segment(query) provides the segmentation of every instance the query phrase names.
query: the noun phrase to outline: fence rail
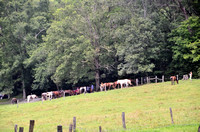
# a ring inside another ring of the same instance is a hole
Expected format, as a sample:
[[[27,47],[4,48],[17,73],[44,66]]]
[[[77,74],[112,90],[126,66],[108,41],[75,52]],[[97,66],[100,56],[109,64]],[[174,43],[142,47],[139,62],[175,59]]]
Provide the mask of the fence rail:
[[[164,82],[165,80],[165,78],[163,74],[161,78],[158,78],[156,75],[154,78],[148,77],[150,76],[144,77],[139,78],[141,79],[136,78],[135,80],[135,84],[137,87],[140,83],[140,85],[147,84],[151,83],[152,80],[156,80],[153,82],[158,83],[158,81]],[[140,80],[140,81],[139,82],[139,80]]]

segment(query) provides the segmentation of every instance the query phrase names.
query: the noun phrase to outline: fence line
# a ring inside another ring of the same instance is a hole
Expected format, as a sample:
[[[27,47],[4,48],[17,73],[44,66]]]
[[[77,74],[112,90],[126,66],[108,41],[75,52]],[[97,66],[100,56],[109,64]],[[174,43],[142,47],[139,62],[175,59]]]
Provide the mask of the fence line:
[[[73,124],[70,124],[69,127],[69,132],[73,132],[71,131],[75,132],[76,130],[76,117],[73,117]],[[125,113],[125,112],[122,112],[122,126],[124,130],[129,130],[126,128]],[[34,120],[30,120],[30,123],[29,132],[33,132],[33,130],[35,122]],[[63,132],[63,128],[62,125],[58,125],[57,128],[57,132]],[[174,124],[172,110],[171,106],[169,109],[170,109],[170,113],[171,119],[172,124]],[[23,127],[19,127],[19,132],[23,132],[24,128]],[[15,132],[17,132],[17,123],[14,127]],[[102,132],[102,126],[99,126],[99,132]],[[200,132],[200,124],[198,128],[197,127],[198,132]]]
[[[140,83],[140,85],[146,84],[150,84],[152,80],[156,80],[153,82],[158,83],[158,81],[164,82],[165,81],[165,77],[166,76],[162,75],[162,78],[158,78],[156,75],[154,78],[148,77],[150,76],[144,77],[139,78],[141,79],[136,78],[135,80],[135,84],[137,87]],[[140,81],[139,82],[139,80],[140,80]]]

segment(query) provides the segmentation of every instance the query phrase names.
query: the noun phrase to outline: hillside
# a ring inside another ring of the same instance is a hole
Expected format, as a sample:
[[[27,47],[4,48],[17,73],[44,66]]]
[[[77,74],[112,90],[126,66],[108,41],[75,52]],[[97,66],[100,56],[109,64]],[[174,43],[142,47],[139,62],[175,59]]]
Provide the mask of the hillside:
[[[14,130],[14,125],[17,124],[21,127],[24,127],[24,131],[27,132],[29,127],[29,120],[35,120],[35,125],[34,132],[55,132],[58,125],[63,125],[64,132],[68,131],[69,124],[72,123],[73,117],[76,116],[77,124],[77,129],[80,131],[98,131],[99,126],[102,126],[102,130],[113,131],[123,131],[122,126],[122,121],[121,116],[122,112],[125,112],[127,131],[180,131],[187,131],[189,132],[194,131],[196,132],[198,128],[200,120],[200,80],[198,79],[190,81],[180,81],[180,85],[171,85],[171,82],[144,85],[142,86],[113,90],[105,92],[98,92],[84,95],[70,96],[63,98],[55,99],[51,101],[28,103],[19,104],[18,109],[16,105],[0,105],[0,132],[10,132]],[[169,108],[172,108],[174,120],[174,125],[171,124],[171,120]]]

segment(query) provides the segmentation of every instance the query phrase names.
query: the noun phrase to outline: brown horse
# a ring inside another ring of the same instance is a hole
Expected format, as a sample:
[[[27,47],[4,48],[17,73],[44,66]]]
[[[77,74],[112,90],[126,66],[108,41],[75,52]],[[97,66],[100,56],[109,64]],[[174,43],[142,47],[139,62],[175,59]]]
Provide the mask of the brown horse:
[[[70,96],[74,95],[74,92],[71,90],[65,90],[65,95],[66,93]]]
[[[79,95],[81,92],[79,88],[75,89],[77,90],[73,90],[74,94],[75,95]]]
[[[114,85],[114,83],[110,82],[106,83],[104,83],[106,87],[108,87],[110,91],[111,86],[112,87],[115,88]]]
[[[13,104],[17,104],[17,98],[12,98],[11,103]]]
[[[171,81],[171,85],[175,85],[175,82],[173,81],[176,81],[178,85],[178,78],[177,80],[176,76],[172,76],[170,77]]]
[[[51,91],[53,92],[53,96],[54,98],[58,98],[64,96],[64,91],[62,90],[58,91]]]
[[[120,83],[119,85],[117,81],[116,80],[113,84],[113,86],[116,90],[117,85],[119,88]]]
[[[103,91],[104,88],[105,92],[107,87],[108,87],[110,91],[110,89],[112,86],[115,90],[115,84],[113,82],[109,82],[107,83],[101,83],[100,86],[101,91]]]

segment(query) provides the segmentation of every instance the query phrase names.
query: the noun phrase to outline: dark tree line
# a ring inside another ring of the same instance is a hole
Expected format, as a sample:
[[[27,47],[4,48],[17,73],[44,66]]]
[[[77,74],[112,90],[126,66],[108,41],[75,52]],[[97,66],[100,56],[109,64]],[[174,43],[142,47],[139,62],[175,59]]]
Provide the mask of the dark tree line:
[[[90,1],[84,0],[56,0],[52,1],[46,0],[0,0],[0,91],[9,94],[16,94],[23,93],[23,99],[28,94],[33,92],[38,93],[45,91],[67,89],[77,86],[95,84],[98,91],[100,81],[113,81],[119,78],[132,78],[151,75],[173,75],[177,74],[182,75],[193,71],[194,77],[198,78],[200,74],[200,18],[199,20],[200,6],[198,0],[134,0],[94,0]]]

